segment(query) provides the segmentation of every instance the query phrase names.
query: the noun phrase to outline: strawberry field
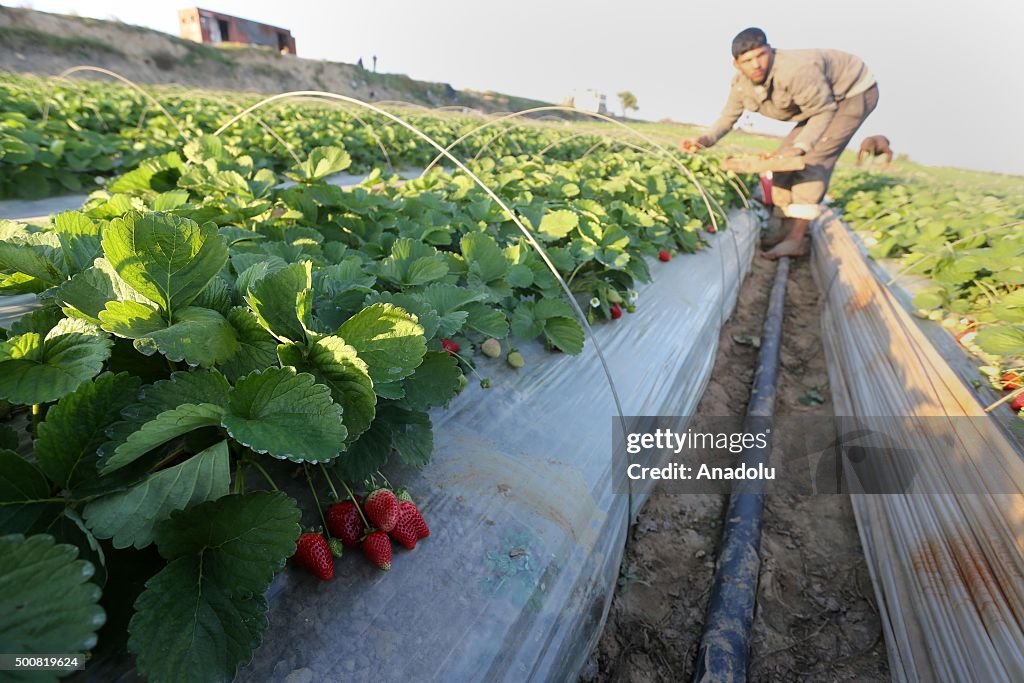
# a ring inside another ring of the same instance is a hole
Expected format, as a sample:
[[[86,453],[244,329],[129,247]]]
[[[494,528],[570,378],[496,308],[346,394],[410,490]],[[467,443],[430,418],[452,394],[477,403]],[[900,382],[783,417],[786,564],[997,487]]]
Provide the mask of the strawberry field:
[[[391,169],[428,166],[439,148],[385,117],[302,102],[267,107],[214,135],[252,99],[178,93],[162,98],[158,108],[129,87],[5,78],[0,85],[5,112],[0,142],[0,195],[30,197],[96,187],[80,210],[56,214],[46,226],[0,221],[0,294],[36,294],[40,307],[0,333],[0,535],[1,634],[21,652],[93,652],[98,661],[117,661],[124,651],[148,681],[229,680],[252,658],[268,629],[268,591],[292,555],[322,581],[334,578],[334,561],[374,572],[419,560],[404,549],[433,543],[439,532],[419,491],[401,490],[416,470],[448,455],[435,450],[434,422],[468,385],[476,398],[508,390],[535,363],[584,361],[590,371],[601,366],[588,350],[590,325],[622,325],[645,304],[636,294],[673,255],[704,252],[727,211],[743,202],[739,181],[708,162],[564,127],[508,124],[470,137],[452,152],[472,174],[435,168],[418,179],[400,182]],[[478,118],[407,116],[413,127],[444,145],[481,126]],[[536,581],[535,570],[481,550],[472,561],[489,563],[499,590],[509,572]],[[345,171],[370,172],[356,186],[338,187],[330,178]],[[336,610],[364,609],[336,595]],[[363,572],[356,583],[381,581]]]
[[[1024,201],[1013,186],[991,188],[945,182],[927,176],[907,178],[866,174],[847,174],[834,185],[838,200],[843,204],[845,220],[860,233],[871,258],[889,260],[893,263],[891,284],[903,285],[913,278],[913,304],[919,317],[939,322],[955,336],[967,353],[977,360],[980,370],[975,382],[1005,393],[1003,402],[1018,414],[1024,407],[1021,377],[1024,367]]]
[[[400,107],[377,108],[312,93],[261,101],[255,96],[165,88],[148,90],[99,81],[0,77],[0,198],[32,199],[80,192],[83,205],[36,222],[0,219],[0,295],[34,296],[34,309],[0,332],[0,636],[12,652],[89,653],[91,680],[113,679],[131,668],[148,680],[282,680],[302,670],[329,679],[521,680],[576,675],[595,640],[620,573],[619,558],[643,498],[612,491],[607,436],[609,416],[690,414],[707,386],[719,331],[732,310],[755,247],[758,212],[746,203],[754,179],[723,172],[712,158],[667,150],[644,132],[605,121],[484,117]],[[979,368],[975,383],[997,393],[992,408],[1024,414],[1024,205],[1013,186],[957,185],[935,175],[840,172],[830,192],[871,257],[888,267],[893,287],[911,287],[917,315],[947,327]],[[804,406],[828,401],[815,388],[799,395]]]

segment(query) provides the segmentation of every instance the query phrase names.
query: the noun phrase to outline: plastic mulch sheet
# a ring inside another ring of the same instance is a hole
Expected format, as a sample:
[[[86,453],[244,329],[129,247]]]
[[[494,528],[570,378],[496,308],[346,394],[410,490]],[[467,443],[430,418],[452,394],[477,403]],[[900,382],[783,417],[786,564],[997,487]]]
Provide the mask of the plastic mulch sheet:
[[[293,567],[278,575],[270,591],[269,627],[253,661],[237,677],[245,681],[477,681],[574,680],[599,636],[618,575],[629,519],[630,496],[612,491],[611,437],[616,408],[592,339],[583,352],[577,358],[546,351],[538,343],[521,347],[527,366],[515,372],[500,359],[478,361],[479,372],[493,380],[493,388],[484,390],[473,384],[446,409],[433,412],[434,457],[425,470],[387,472],[412,491],[430,526],[432,535],[410,552],[396,546],[392,570],[381,573],[360,556],[337,561],[335,580],[324,583]],[[753,254],[758,231],[751,215],[734,211],[729,229],[710,237],[711,249],[651,265],[655,282],[640,289],[637,313],[595,327],[626,415],[687,415],[697,406],[712,368],[721,324],[730,313]],[[633,513],[643,501],[633,495]]]
[[[914,477],[908,493],[855,494],[851,497],[882,618],[893,681],[1024,681],[1024,461],[1019,443],[982,407],[975,395],[938,352],[888,288],[878,280],[842,221],[830,216],[815,226],[813,264],[824,294],[823,335],[836,414],[872,420],[873,425],[883,424],[899,450],[913,454]]]

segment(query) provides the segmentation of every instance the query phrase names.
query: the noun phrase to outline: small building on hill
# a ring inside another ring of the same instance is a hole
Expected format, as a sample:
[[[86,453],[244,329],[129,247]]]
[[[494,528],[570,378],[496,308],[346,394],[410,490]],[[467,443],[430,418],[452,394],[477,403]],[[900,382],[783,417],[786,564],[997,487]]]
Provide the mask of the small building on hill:
[[[184,39],[206,44],[229,43],[269,47],[287,54],[296,54],[296,44],[290,30],[195,7],[179,11],[180,36]]]

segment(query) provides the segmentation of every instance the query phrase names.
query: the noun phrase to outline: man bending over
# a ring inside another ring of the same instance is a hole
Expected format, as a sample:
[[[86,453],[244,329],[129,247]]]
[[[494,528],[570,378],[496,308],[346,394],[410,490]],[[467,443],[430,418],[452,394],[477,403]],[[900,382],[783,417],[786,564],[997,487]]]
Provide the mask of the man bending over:
[[[713,145],[730,131],[744,111],[752,111],[777,120],[798,122],[772,157],[805,156],[806,165],[804,170],[774,173],[772,200],[783,214],[782,239],[763,255],[773,260],[783,256],[801,256],[807,252],[806,234],[810,222],[817,217],[836,162],[854,134],[878,103],[878,89],[874,76],[861,59],[849,53],[828,49],[778,50],[771,47],[762,29],[749,28],[737,34],[732,43],[733,64],[738,71],[732,81],[727,102],[718,120],[704,136],[682,141],[680,146],[690,152]]]

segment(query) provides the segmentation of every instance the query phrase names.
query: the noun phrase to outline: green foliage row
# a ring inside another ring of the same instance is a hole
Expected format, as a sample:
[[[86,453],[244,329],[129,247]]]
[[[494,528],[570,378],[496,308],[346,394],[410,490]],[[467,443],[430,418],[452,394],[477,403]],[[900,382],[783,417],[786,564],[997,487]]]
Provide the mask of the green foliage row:
[[[319,131],[311,116],[283,132],[305,144],[301,163],[267,151],[262,127],[178,144],[168,131],[167,150],[133,163],[91,196],[82,210],[58,214],[46,228],[0,221],[0,293],[37,293],[45,306],[20,320],[0,343],[0,397],[14,418],[0,433],[0,616],[21,610],[24,620],[0,619],[0,641],[8,651],[67,652],[93,650],[99,633],[106,649],[126,646],[150,681],[228,679],[250,658],[267,625],[265,591],[294,548],[301,514],[297,501],[280,492],[253,491],[247,472],[274,473],[283,465],[333,480],[360,481],[395,458],[414,467],[427,464],[434,446],[429,410],[448,404],[473,370],[472,352],[487,338],[534,339],[571,355],[583,351],[584,330],[554,275],[507,212],[465,174],[437,170],[409,183],[376,171],[356,188],[334,187],[326,178],[353,167],[361,137],[328,146],[309,146],[341,135],[341,128]],[[647,259],[662,250],[689,252],[704,248],[699,231],[737,201],[728,177],[695,160],[660,159],[630,151],[572,158],[593,146],[556,145],[563,135],[525,128],[497,141],[519,152],[470,163],[470,168],[520,220],[595,323],[650,276]],[[83,131],[117,118],[98,100],[93,115],[75,117]],[[100,630],[105,614],[122,615],[128,643],[117,643],[118,629]],[[409,156],[425,164],[433,153],[408,145]],[[441,339],[457,340],[463,354],[446,353]],[[683,170],[697,175],[708,193],[708,203]],[[29,428],[32,448],[19,450],[19,432]],[[386,133],[392,147],[404,144],[401,130]]]

